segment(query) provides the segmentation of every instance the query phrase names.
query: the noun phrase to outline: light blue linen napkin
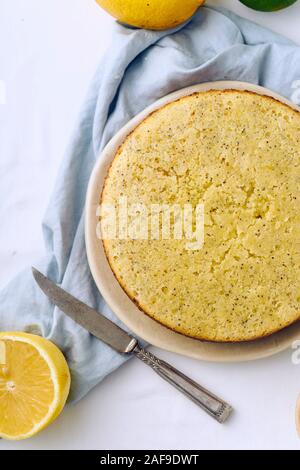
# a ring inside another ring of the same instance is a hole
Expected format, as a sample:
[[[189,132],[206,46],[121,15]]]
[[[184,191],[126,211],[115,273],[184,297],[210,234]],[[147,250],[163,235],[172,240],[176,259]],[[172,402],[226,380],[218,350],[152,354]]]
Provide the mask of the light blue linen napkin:
[[[297,91],[300,78],[300,47],[286,39],[222,9],[203,7],[184,25],[172,30],[159,32],[131,29],[116,24],[113,43],[106,57],[99,67],[92,83],[58,176],[55,188],[43,222],[46,250],[46,254],[37,267],[52,279],[74,295],[119,323],[117,319],[104,302],[91,277],[86,257],[84,237],[84,209],[86,190],[90,174],[100,151],[116,132],[132,117],[154,101],[171,92],[187,86],[202,82],[218,80],[242,80],[262,85],[288,97],[300,95]],[[19,330],[38,332],[58,345],[67,357],[72,373],[71,401],[80,399],[96,384],[124,362],[124,358],[90,335],[52,305],[35,284],[29,268],[13,280],[0,294],[0,331]]]

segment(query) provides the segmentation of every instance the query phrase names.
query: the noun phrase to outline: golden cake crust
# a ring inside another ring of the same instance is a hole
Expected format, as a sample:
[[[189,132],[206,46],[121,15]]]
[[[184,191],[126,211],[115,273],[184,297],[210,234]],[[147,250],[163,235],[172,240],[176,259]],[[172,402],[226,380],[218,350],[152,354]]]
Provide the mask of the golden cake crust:
[[[193,94],[170,103],[151,114],[134,129],[119,148],[108,172],[100,201],[105,204],[117,203],[120,197],[126,196],[128,203],[161,204],[205,204],[205,235],[203,249],[195,251],[186,250],[186,240],[103,240],[104,249],[113,273],[124,290],[143,312],[165,326],[184,335],[203,340],[222,342],[234,342],[254,340],[269,335],[286,327],[300,318],[299,264],[300,258],[299,248],[300,222],[299,212],[300,152],[300,113],[272,98],[245,91],[230,90],[220,91],[213,90]]]

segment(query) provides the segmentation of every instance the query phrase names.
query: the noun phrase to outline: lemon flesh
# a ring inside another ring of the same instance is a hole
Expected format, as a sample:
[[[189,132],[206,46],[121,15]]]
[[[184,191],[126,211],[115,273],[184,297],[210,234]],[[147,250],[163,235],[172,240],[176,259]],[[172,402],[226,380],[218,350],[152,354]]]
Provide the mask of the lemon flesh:
[[[0,438],[18,440],[27,438],[36,434],[53,421],[63,409],[70,389],[70,375],[68,365],[61,351],[50,341],[35,335],[15,332],[11,333],[0,333]]]
[[[290,6],[296,2],[298,0],[240,0],[243,4],[255,10],[262,11],[270,12],[271,11],[277,11],[285,8]]]
[[[102,7],[109,13],[121,22],[133,26],[141,28],[157,30],[165,29],[174,27],[189,19],[204,2],[204,0],[118,0],[96,0],[98,4]]]

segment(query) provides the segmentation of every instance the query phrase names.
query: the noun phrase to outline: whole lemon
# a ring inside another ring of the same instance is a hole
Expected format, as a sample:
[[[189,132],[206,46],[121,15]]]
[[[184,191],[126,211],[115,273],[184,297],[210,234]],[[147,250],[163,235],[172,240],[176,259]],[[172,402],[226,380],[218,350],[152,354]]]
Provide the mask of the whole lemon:
[[[147,29],[160,30],[174,27],[182,23],[191,17],[199,7],[203,4],[205,0],[96,0],[98,4],[104,8],[109,13],[123,23],[133,26]]]

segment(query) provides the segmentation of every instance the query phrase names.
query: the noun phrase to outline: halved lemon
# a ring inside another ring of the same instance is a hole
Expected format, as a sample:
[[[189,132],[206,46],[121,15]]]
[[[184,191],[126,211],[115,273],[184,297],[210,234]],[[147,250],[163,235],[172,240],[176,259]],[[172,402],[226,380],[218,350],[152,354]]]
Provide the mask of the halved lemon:
[[[240,0],[241,2],[250,8],[260,11],[264,11],[268,12],[277,11],[288,7],[295,3],[298,0]]]
[[[66,361],[61,351],[51,342],[39,336],[18,332],[0,332],[0,438],[19,440],[33,436],[50,424],[61,412],[66,402],[70,387],[70,372]]]

